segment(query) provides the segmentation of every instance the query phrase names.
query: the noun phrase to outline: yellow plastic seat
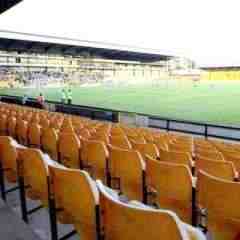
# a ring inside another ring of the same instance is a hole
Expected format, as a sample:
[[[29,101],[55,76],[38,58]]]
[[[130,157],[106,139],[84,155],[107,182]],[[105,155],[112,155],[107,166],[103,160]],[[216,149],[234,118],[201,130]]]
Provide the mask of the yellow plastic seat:
[[[37,123],[30,123],[28,129],[28,144],[30,147],[34,147],[39,148],[41,147],[41,126]]]
[[[6,136],[7,134],[7,129],[8,119],[6,114],[4,114],[0,116],[0,135],[2,136]]]
[[[107,148],[105,144],[103,142],[90,140],[86,140],[82,139],[81,142],[81,168],[89,172],[91,176],[95,179],[99,179],[106,183],[106,178],[107,174],[106,169],[108,154]]]
[[[197,173],[197,171],[201,170],[213,176],[221,178],[226,180],[233,181],[237,178],[237,173],[234,166],[232,162],[222,161],[213,160],[205,158],[198,158],[196,161],[195,165],[195,169],[196,169],[195,173]]]
[[[99,202],[99,194],[94,181],[90,177],[87,172],[83,171],[70,169],[58,167],[50,167],[50,172],[52,183],[52,189],[55,201],[58,208],[64,209],[65,214],[69,216],[69,222],[74,225],[75,228],[82,240],[93,240],[97,239],[97,228],[96,224],[97,224],[96,218],[97,218],[96,209]]]
[[[169,151],[165,151],[161,149],[160,150],[159,152],[160,156],[160,161],[171,163],[182,164],[186,165],[190,167],[190,169],[192,168],[193,164],[191,156],[188,152],[181,152]]]
[[[134,141],[132,142],[141,143],[146,143],[146,141],[144,137],[140,135],[127,135],[128,140],[131,142]]]
[[[91,135],[89,131],[90,130],[84,129],[80,129],[79,131],[78,129],[77,135],[79,136],[80,140],[81,138],[88,139],[92,136]]]
[[[233,163],[237,171],[240,172],[240,153],[237,151],[221,150],[221,152],[223,155],[225,161],[228,161]]]
[[[139,152],[132,150],[124,150],[119,148],[111,147],[109,149],[109,164],[108,164],[111,183],[111,187],[120,191],[124,195],[128,197],[128,199],[143,201],[144,197],[143,196],[143,172],[145,169],[145,165],[144,161]]]
[[[97,132],[95,133],[91,136],[90,140],[94,140],[104,142],[106,145],[109,144],[109,138],[105,133]]]
[[[57,161],[58,159],[58,138],[57,131],[53,128],[45,128],[47,129],[43,129],[42,134],[41,140],[41,144],[42,148],[45,153],[49,154],[49,155],[52,159]]]
[[[111,135],[110,139],[110,143],[112,146],[124,149],[131,149],[132,147],[128,139],[126,138],[128,137],[122,136],[116,136],[112,137]]]
[[[148,156],[152,157],[154,159],[158,159],[159,157],[159,152],[155,144],[151,143],[136,143],[132,141],[131,144],[133,149],[137,151],[139,151],[143,158],[144,159],[145,159],[147,155]]]
[[[197,190],[197,195],[198,205],[200,209],[205,209],[207,214],[207,230],[212,234],[212,239],[229,240],[238,240],[240,235],[240,210],[239,206],[240,192],[240,183],[229,181],[214,177],[200,170],[198,173]]]
[[[168,142],[165,138],[161,137],[154,137],[154,141],[153,141],[155,145],[156,145],[159,150],[162,149],[166,151],[168,151]]]
[[[0,160],[2,164],[4,170],[4,174],[9,182],[14,183],[17,181],[17,159],[19,155],[19,154],[24,148],[24,147],[18,144],[17,143],[17,142],[10,137],[5,136],[1,136],[0,139]]]
[[[177,164],[161,162],[155,160],[148,157],[146,163],[146,176],[147,188],[154,193],[154,204],[157,204],[158,207],[171,210],[177,213],[178,216],[184,221],[188,223],[192,223],[192,195],[193,181],[190,169],[186,166],[181,164]]]
[[[23,120],[21,120],[17,122],[17,131],[16,129],[17,134],[17,138],[20,144],[27,145],[28,143],[28,122]]]
[[[202,151],[197,151],[195,155],[195,157],[196,159],[200,157],[201,158],[207,158],[209,159],[223,161],[224,159],[224,158],[222,153],[217,151],[210,151],[200,150]]]
[[[48,176],[48,166],[54,164],[54,162],[49,160],[49,159],[46,154],[45,157],[41,151],[39,151],[41,150],[28,148],[28,149],[23,150],[20,156],[21,160],[20,163],[22,167],[20,169],[24,170],[23,171],[19,173],[24,177],[25,184],[29,186],[26,190],[26,193],[29,198],[35,200],[40,200],[47,208],[48,204],[48,184],[47,180]]]
[[[16,138],[16,133],[17,119],[14,117],[10,117],[8,120],[8,135],[14,138]]]
[[[172,143],[168,144],[169,151],[181,152],[185,152],[192,153],[192,149],[193,150],[191,145],[186,144],[186,145],[182,143]]]
[[[101,226],[105,240],[120,240],[124,239],[157,240],[161,239],[168,240],[205,240],[205,238],[200,231],[182,222],[177,216],[177,215],[170,211],[153,209],[142,204],[136,203],[124,203],[118,200],[113,194],[109,193],[108,188],[104,187],[100,181],[97,181],[97,185],[100,191],[100,199],[101,219],[100,217]]]
[[[58,144],[59,158],[60,163],[67,167],[78,169],[80,168],[80,142],[75,133],[65,133],[65,132],[59,134],[59,140]]]

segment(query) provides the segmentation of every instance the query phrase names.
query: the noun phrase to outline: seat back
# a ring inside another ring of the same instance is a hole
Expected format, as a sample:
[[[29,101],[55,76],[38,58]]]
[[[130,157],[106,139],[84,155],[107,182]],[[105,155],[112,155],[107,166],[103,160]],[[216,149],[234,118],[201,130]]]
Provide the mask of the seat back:
[[[240,231],[239,229],[240,217],[239,198],[240,200],[240,183],[229,181],[214,177],[199,169],[198,175],[197,188],[197,194],[198,206],[207,210],[207,226],[209,231],[214,239],[233,240],[238,239]]]
[[[75,133],[60,133],[59,136],[59,142],[58,146],[59,156],[59,160],[64,166],[77,169],[80,168],[80,142]]]
[[[192,160],[191,155],[187,152],[181,152],[169,151],[165,151],[161,149],[160,150],[160,161],[162,161],[170,163],[183,164],[189,166],[191,169],[192,165]]]
[[[178,164],[168,163],[157,161],[148,157],[146,163],[146,177],[147,187],[151,189],[155,192],[155,203],[162,208],[173,210],[180,218],[186,222],[191,223],[192,217],[192,191],[193,183],[191,173],[189,168],[185,165]]]
[[[155,144],[151,143],[137,143],[132,141],[131,144],[133,149],[137,151],[139,151],[143,158],[144,159],[146,158],[146,154],[147,155],[153,158],[153,159],[157,159],[159,157],[159,153],[157,148]]]
[[[200,170],[202,170],[207,173],[213,176],[221,178],[226,180],[233,181],[235,181],[234,180],[236,176],[236,171],[234,166],[232,162],[222,161],[213,160],[205,158],[197,158],[195,165],[196,173]]]
[[[7,127],[8,119],[6,114],[1,114],[0,119],[0,135],[2,136],[6,136],[7,134]]]
[[[110,139],[110,143],[112,146],[124,149],[131,149],[132,147],[129,141],[126,136],[111,136]]]
[[[21,174],[22,174],[24,178],[25,184],[29,186],[30,187],[26,189],[27,196],[32,199],[35,200],[41,200],[44,205],[47,206],[48,204],[48,187],[47,183],[48,171],[48,167],[50,164],[54,164],[54,162],[49,160],[46,155],[45,155],[40,151],[41,150],[28,148],[23,151],[22,152],[20,156],[21,160],[20,159],[20,164],[22,164],[22,168],[23,170]]]
[[[33,147],[40,148],[41,144],[41,126],[37,123],[31,123],[29,124],[28,133],[28,143],[30,147]]]
[[[176,215],[170,211],[158,210],[147,207],[143,204],[137,205],[129,204],[121,202],[114,196],[110,194],[108,189],[102,185],[101,181],[97,181],[97,184],[100,191],[100,196],[101,222],[104,233],[104,239],[107,240],[137,239],[160,240],[158,239],[171,240],[188,240],[193,239],[197,240],[204,239],[201,233],[197,232],[197,234],[195,228],[192,232],[192,236],[188,233],[185,227],[187,225],[182,223]]]
[[[16,138],[16,129],[17,121],[15,117],[9,117],[8,122],[8,135],[14,138]]]
[[[106,182],[106,174],[107,176],[106,169],[108,155],[108,151],[106,145],[103,143],[105,142],[89,140],[83,140],[82,138],[81,143],[81,168],[87,170],[94,179],[99,179],[104,182]]]
[[[98,191],[96,187],[95,183],[90,177],[87,172],[83,171],[64,168],[58,167],[50,167],[50,171],[52,182],[53,183],[52,188],[56,203],[58,207],[63,208],[65,212],[71,216],[73,222],[72,223],[79,234],[83,240],[95,240],[97,235],[96,230],[96,206],[98,205],[99,199]]]
[[[17,123],[17,137],[20,144],[27,145],[28,143],[28,122],[24,120],[19,120]]]
[[[23,147],[24,146],[20,147],[11,137],[3,136],[1,137],[0,138],[0,159],[4,170],[6,170],[4,173],[4,174],[9,182],[16,182],[17,180],[17,160],[19,153]]]
[[[44,128],[42,132],[41,143],[43,151],[47,153],[52,159],[57,160],[58,160],[58,136],[56,130],[53,128]]]
[[[143,201],[143,172],[145,168],[145,163],[139,152],[132,150],[125,150],[117,148],[111,147],[109,149],[109,163],[108,165],[111,178],[111,187],[120,190],[120,192],[128,197],[129,199]]]

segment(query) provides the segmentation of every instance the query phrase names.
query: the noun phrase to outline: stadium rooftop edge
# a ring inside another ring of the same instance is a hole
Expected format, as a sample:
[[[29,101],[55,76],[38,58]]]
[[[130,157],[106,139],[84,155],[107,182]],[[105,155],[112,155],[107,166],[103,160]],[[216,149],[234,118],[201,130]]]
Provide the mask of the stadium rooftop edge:
[[[0,0],[0,14],[6,11],[11,8],[23,0]]]
[[[172,56],[167,53],[163,53],[158,50],[148,49],[108,43],[90,41],[59,37],[42,35],[38,34],[23,33],[4,30],[0,30],[0,50],[15,51],[19,51],[37,53],[47,53],[68,55],[74,55],[72,56],[80,55],[87,52],[87,53],[107,59],[132,61],[151,62],[171,59]]]

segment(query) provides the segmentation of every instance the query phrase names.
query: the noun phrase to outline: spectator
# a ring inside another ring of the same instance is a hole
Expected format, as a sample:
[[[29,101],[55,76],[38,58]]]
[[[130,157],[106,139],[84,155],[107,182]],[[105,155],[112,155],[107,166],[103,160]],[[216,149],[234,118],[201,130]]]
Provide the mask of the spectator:
[[[67,98],[68,104],[72,104],[72,93],[71,89],[68,89]]]
[[[43,95],[42,94],[41,92],[37,98],[37,101],[40,107],[40,108],[44,108],[45,99]]]
[[[22,99],[22,105],[25,105],[28,99],[27,95],[25,93]]]
[[[62,89],[61,101],[64,105],[66,102],[66,93],[65,89]]]

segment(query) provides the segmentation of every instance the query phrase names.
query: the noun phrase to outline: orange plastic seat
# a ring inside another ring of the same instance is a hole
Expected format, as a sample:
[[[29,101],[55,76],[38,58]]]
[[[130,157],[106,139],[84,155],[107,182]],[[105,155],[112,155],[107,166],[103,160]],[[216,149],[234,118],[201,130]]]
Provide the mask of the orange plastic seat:
[[[139,151],[143,158],[144,159],[145,159],[147,155],[148,156],[152,157],[154,159],[158,159],[159,157],[159,152],[155,144],[151,143],[136,143],[132,141],[131,144],[133,149],[137,151]]]
[[[79,169],[80,167],[80,142],[75,133],[60,133],[59,136],[58,148],[59,154],[59,160],[64,166],[72,168]]]
[[[192,222],[192,195],[193,181],[192,177],[191,172],[187,166],[180,164],[167,163],[154,160],[155,159],[148,158],[146,162],[146,176],[147,188],[154,193],[155,197],[154,202],[158,207],[171,210],[177,213],[178,216],[184,221],[190,223]]]
[[[182,222],[177,216],[177,215],[170,211],[160,210],[153,209],[137,202],[131,203],[124,203],[118,200],[115,195],[111,194],[108,188],[104,187],[100,181],[97,181],[97,185],[100,191],[100,199],[101,219],[100,217],[101,227],[105,240],[120,240],[124,239],[157,240],[161,239],[168,240],[205,240],[204,235],[198,230]]]
[[[198,205],[200,209],[204,209],[206,211],[207,221],[207,230],[211,233],[212,239],[231,240],[238,240],[240,235],[240,210],[239,206],[240,192],[240,183],[229,181],[214,177],[200,170],[198,173],[197,191],[197,195]]]
[[[90,140],[86,140],[82,139],[81,142],[82,147],[81,148],[81,168],[89,172],[91,176],[95,179],[99,179],[103,181],[104,182],[106,182],[107,170],[106,168],[107,164],[108,153],[106,145],[103,142]]]
[[[193,165],[191,155],[187,152],[181,152],[169,151],[165,151],[161,149],[159,151],[160,157],[160,161],[162,161],[170,163],[183,164],[189,166],[191,169]]]
[[[7,131],[8,119],[6,114],[4,114],[0,116],[0,135],[2,136],[6,136],[8,132]]]
[[[14,117],[10,117],[8,120],[8,135],[14,138],[16,138],[16,133],[17,119]]]
[[[128,139],[126,138],[128,137],[122,136],[116,136],[112,137],[111,135],[110,139],[110,143],[112,146],[124,149],[131,149],[132,147]]]
[[[58,159],[58,136],[56,130],[52,128],[45,128],[47,129],[43,129],[42,134],[41,140],[41,144],[43,151],[47,153],[52,159],[57,161]]]
[[[28,144],[30,147],[34,147],[39,148],[41,147],[41,126],[37,123],[30,123],[28,129]]]
[[[17,122],[17,131],[16,129],[17,134],[17,138],[20,144],[27,145],[28,143],[28,122],[23,120],[21,120]]]
[[[237,173],[234,166],[232,162],[223,161],[213,160],[205,158],[198,158],[196,161],[195,165],[195,169],[196,169],[195,173],[197,173],[197,171],[202,170],[207,173],[213,176],[221,178],[226,180],[233,181],[237,178]]]
[[[109,160],[108,169],[110,176],[110,183],[111,187],[117,189],[122,194],[128,197],[129,199],[143,201],[144,197],[143,188],[143,172],[145,168],[145,163],[139,152],[132,150],[125,150],[117,148],[111,147],[109,149]]]
[[[95,183],[90,177],[87,172],[83,171],[64,168],[58,167],[50,167],[50,171],[52,183],[52,190],[53,194],[57,207],[64,210],[65,214],[69,216],[69,223],[73,224],[76,230],[80,236],[82,240],[93,240],[97,239],[97,216],[98,218],[97,209],[99,198],[98,191],[96,187]]]

